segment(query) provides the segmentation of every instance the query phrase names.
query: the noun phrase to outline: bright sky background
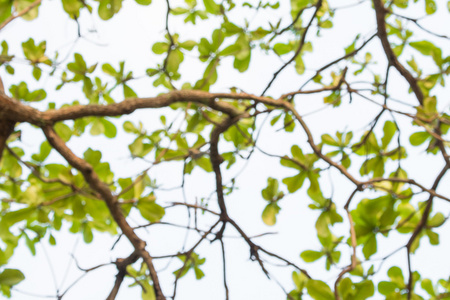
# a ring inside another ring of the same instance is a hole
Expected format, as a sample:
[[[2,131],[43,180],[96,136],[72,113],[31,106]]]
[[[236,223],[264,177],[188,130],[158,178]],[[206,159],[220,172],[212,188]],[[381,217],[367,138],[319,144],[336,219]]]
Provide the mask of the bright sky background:
[[[21,53],[20,43],[32,36],[36,41],[47,40],[48,54],[58,50],[61,57],[70,56],[65,63],[73,61],[73,52],[81,52],[88,64],[110,62],[114,67],[124,59],[126,68],[142,78],[130,84],[141,97],[152,96],[163,90],[153,88],[152,80],[145,76],[145,68],[152,67],[163,60],[150,51],[152,43],[162,40],[164,32],[165,0],[156,0],[148,7],[139,6],[133,1],[124,1],[122,11],[107,23],[84,13],[80,20],[82,34],[88,38],[77,40],[77,26],[62,10],[60,1],[43,0],[38,19],[32,22],[16,20],[1,31],[0,40],[7,40],[12,53]],[[266,157],[257,151],[240,176],[237,184],[239,189],[226,199],[230,214],[250,236],[272,231],[279,234],[260,238],[255,241],[274,252],[294,261],[308,270],[313,277],[333,282],[340,270],[336,268],[328,273],[324,272],[324,258],[311,265],[301,261],[299,255],[304,249],[319,250],[320,245],[315,234],[314,223],[319,214],[306,206],[312,202],[307,198],[304,187],[300,192],[284,197],[276,226],[268,227],[260,220],[265,203],[261,196],[261,189],[266,186],[268,176],[280,179],[294,174],[279,165],[279,159]],[[130,255],[132,248],[124,238],[114,250],[109,251],[115,240],[106,235],[96,234],[93,243],[85,245],[80,235],[65,234],[67,227],[56,234],[58,246],[54,247],[44,243],[37,245],[37,257],[32,257],[24,244],[19,248],[8,266],[21,269],[27,277],[13,293],[13,299],[38,299],[35,295],[55,295],[55,287],[63,291],[83,273],[77,270],[71,255],[75,257],[81,267],[88,268]],[[344,54],[343,48],[351,44],[358,31],[367,37],[375,32],[375,17],[369,1],[357,7],[337,11],[333,30],[323,32],[322,37],[314,42],[314,54],[305,56],[307,71],[300,81],[293,67],[286,70],[269,91],[272,96],[295,90],[318,68]],[[229,238],[226,242],[227,270],[231,299],[285,299],[284,293],[274,281],[268,281],[256,262],[249,261],[249,249],[241,239]],[[353,130],[357,138],[365,131],[369,122],[379,111],[378,107],[355,97],[351,105],[343,104],[338,113],[331,108],[313,114],[305,118],[317,139],[325,132]],[[205,243],[196,251],[208,259],[202,269],[207,276],[197,282],[191,272],[179,282],[177,299],[224,299],[220,243]],[[140,161],[131,159],[127,146],[134,138],[119,131],[116,139],[86,136],[71,139],[69,145],[79,156],[89,147],[103,152],[103,161],[109,161],[115,174],[123,177],[136,175],[149,166]],[[248,72],[240,74],[232,69],[231,59],[223,61],[219,74],[219,82],[211,89],[215,92],[228,91],[231,86],[237,86],[250,93],[259,94],[282,63],[279,59],[266,57],[255,52]],[[413,268],[421,270],[422,276],[434,279],[449,276],[450,262],[447,258],[450,247],[450,225],[447,223],[439,229],[441,243],[440,247],[430,247],[426,238],[422,238],[421,247],[413,257]],[[104,299],[110,292],[116,271],[113,265],[88,273],[63,299]],[[78,99],[83,100],[78,86],[68,85],[58,92],[50,92],[59,81],[46,75],[37,83],[30,79],[30,67],[17,65],[16,74],[12,77],[2,73],[6,85],[27,81],[32,88],[45,88],[56,105]],[[280,126],[271,127],[265,124],[258,145],[267,152],[280,155],[289,154],[292,143],[299,144],[306,152],[310,152],[303,132],[298,128],[291,134],[276,131]],[[156,225],[146,231],[142,229],[139,234],[148,241],[148,248],[154,256],[177,252],[185,239],[185,231]],[[409,148],[409,156],[418,158],[407,160],[403,165],[411,177],[429,186],[442,165],[441,158],[430,157],[420,148]],[[333,199],[341,208],[354,187],[332,170],[322,177],[322,187],[326,198],[334,191]],[[213,175],[198,170],[187,176],[186,191],[188,200],[208,196],[215,188]],[[152,169],[150,177],[166,188],[178,186],[181,181],[181,164],[171,163]],[[213,19],[195,28],[171,16],[171,31],[180,33],[181,39],[196,39],[218,25]],[[124,120],[142,121],[149,132],[160,125],[158,111],[144,110],[120,119],[116,124],[120,127]],[[33,152],[44,138],[38,130],[21,124],[23,134],[20,146]],[[379,252],[374,258],[382,257],[406,242],[408,237],[393,233],[387,242],[378,236]],[[205,66],[199,66],[193,56],[183,64],[181,72],[185,81],[195,82],[203,72]],[[323,107],[321,95],[313,96],[297,98],[297,108],[303,115]],[[394,70],[395,81],[390,91],[393,97],[415,105],[414,96],[406,94],[406,86]],[[442,24],[442,18],[450,19],[443,8],[437,15],[423,21],[423,25],[443,34],[450,24]],[[395,265],[406,267],[406,250],[402,250],[383,265],[375,280],[385,279],[388,266]],[[269,267],[276,278],[289,292],[292,288],[291,271],[286,268]],[[172,208],[167,210],[165,221],[184,225],[187,219],[185,208]],[[282,16],[284,25],[290,22],[287,0],[279,11],[263,13],[257,18],[277,20]],[[372,41],[370,50],[377,61],[371,68],[375,71],[384,69],[386,63],[378,41]],[[159,204],[182,200],[181,190],[156,192]],[[139,299],[140,287],[126,288],[132,281],[126,280],[117,299]],[[171,295],[173,278],[171,271],[159,272],[165,296]],[[448,175],[439,187],[439,192],[448,195],[450,187]],[[225,174],[225,182],[243,168],[242,162]],[[330,0],[330,7],[343,6],[357,1]],[[344,216],[344,223],[336,226],[336,233],[347,234],[348,226]],[[234,15],[233,20],[239,23],[245,18],[252,18],[247,11],[241,11],[241,15]],[[349,263],[349,249],[342,253],[340,268]],[[449,211],[448,204],[437,200],[435,208],[440,207],[446,216]],[[191,232],[188,237],[187,249],[198,239],[198,234]],[[440,41],[444,55],[449,55],[449,41]],[[133,216],[128,220],[134,225],[144,222],[137,216]],[[439,90],[448,104],[449,88]],[[163,269],[168,261],[157,260],[157,270]],[[202,228],[208,228],[212,220],[206,217]],[[50,160],[62,162],[62,158],[54,153]],[[235,230],[227,230],[226,236],[237,237]],[[169,270],[182,264],[174,259]],[[408,124],[409,120],[398,118],[399,124]],[[409,133],[404,132],[403,137],[406,146]],[[216,209],[214,196],[209,208]],[[350,170],[357,174],[358,170],[354,167]],[[229,146],[222,143],[222,150]]]

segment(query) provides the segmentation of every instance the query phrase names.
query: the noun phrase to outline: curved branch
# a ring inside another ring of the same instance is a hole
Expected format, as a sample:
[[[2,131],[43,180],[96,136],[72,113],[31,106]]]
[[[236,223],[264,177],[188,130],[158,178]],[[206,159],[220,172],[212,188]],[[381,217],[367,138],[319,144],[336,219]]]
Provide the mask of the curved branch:
[[[0,162],[1,162],[3,151],[7,145],[6,143],[9,136],[13,133],[15,125],[15,123],[16,122],[5,119],[1,118],[3,119],[0,119]],[[6,96],[4,93],[4,86],[1,77],[0,78],[0,96],[4,95]]]
[[[159,279],[151,257],[148,251],[145,249],[146,243],[136,235],[133,229],[128,223],[121,209],[116,197],[114,197],[107,184],[101,181],[91,165],[84,160],[76,156],[67,146],[64,142],[57,134],[51,126],[46,126],[42,128],[48,141],[66,160],[69,164],[81,172],[86,181],[90,186],[93,189],[99,193],[106,204],[113,218],[124,234],[134,247],[139,256],[143,258],[149,269],[151,279],[152,279],[156,297],[157,300],[166,300],[159,283]]]
[[[376,12],[376,16],[378,35],[389,63],[396,68],[399,73],[405,78],[416,96],[420,105],[423,105],[424,96],[419,86],[416,78],[399,62],[397,57],[394,53],[390,45],[387,34],[385,20],[387,11],[382,2],[382,0],[373,0],[374,7]]]

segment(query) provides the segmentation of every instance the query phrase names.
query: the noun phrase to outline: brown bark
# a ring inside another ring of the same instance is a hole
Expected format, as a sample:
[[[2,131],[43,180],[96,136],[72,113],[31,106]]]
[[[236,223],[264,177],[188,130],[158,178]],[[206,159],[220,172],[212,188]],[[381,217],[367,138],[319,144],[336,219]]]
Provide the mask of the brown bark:
[[[419,103],[423,105],[424,96],[417,82],[417,80],[399,61],[397,57],[394,53],[390,45],[387,34],[385,18],[386,18],[386,9],[383,4],[382,0],[373,0],[374,7],[376,12],[376,16],[378,35],[389,63],[396,68],[399,73],[404,77],[410,86],[412,90],[416,96]]]
[[[8,138],[14,130],[15,123],[16,122],[5,119],[2,118],[1,113],[0,116],[0,163],[1,161],[3,152],[5,148],[6,144]],[[0,96],[5,95],[4,92],[4,86],[1,77],[0,78]]]
[[[64,142],[57,134],[51,126],[44,126],[43,130],[46,137],[51,146],[63,156],[69,164],[81,172],[86,181],[92,189],[99,193],[106,204],[114,220],[133,246],[138,254],[144,261],[148,267],[153,284],[156,297],[156,300],[164,300],[166,299],[161,289],[157,273],[153,263],[153,259],[145,248],[147,243],[140,238],[139,238],[127,221],[121,209],[116,197],[112,193],[107,184],[100,180],[100,179],[90,164],[75,155],[67,146]]]

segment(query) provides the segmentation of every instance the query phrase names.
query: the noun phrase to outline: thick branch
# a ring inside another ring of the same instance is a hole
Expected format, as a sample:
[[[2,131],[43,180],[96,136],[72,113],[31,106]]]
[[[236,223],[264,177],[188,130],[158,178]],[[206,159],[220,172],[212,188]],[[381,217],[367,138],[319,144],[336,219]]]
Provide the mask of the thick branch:
[[[397,57],[394,53],[390,45],[387,34],[385,20],[387,11],[382,2],[382,0],[373,0],[374,7],[376,12],[376,18],[377,24],[378,36],[381,42],[385,53],[390,64],[395,67],[402,76],[406,79],[421,105],[423,104],[424,96],[419,86],[417,81],[409,71],[399,62]]]
[[[50,144],[66,159],[69,164],[81,172],[89,186],[99,193],[110,211],[111,215],[122,231],[134,247],[139,256],[143,258],[149,269],[150,275],[152,279],[156,297],[157,300],[164,300],[166,299],[163,294],[159,283],[159,279],[152,261],[152,258],[147,250],[145,249],[146,243],[135,234],[132,227],[128,224],[117,200],[113,195],[107,184],[101,181],[91,165],[82,159],[78,157],[71,151],[60,137],[59,137],[51,126],[47,126],[42,128]]]
[[[12,134],[14,130],[15,122],[13,121],[4,120],[0,120],[0,161],[1,163],[2,155],[4,150],[7,146],[6,144],[8,137]]]
[[[7,120],[2,118],[1,113],[0,116],[0,163],[1,161],[4,148],[5,150],[7,140],[8,138],[14,130],[15,122],[13,121]],[[5,95],[4,92],[4,86],[1,77],[0,78],[0,96]]]
[[[272,105],[276,104],[278,101],[268,97],[259,97],[254,95],[243,93],[212,93],[194,90],[181,90],[179,91],[174,91],[154,97],[129,99],[121,102],[107,105],[80,105],[42,112],[0,93],[0,119],[4,119],[19,122],[27,122],[41,127],[46,125],[50,125],[56,122],[66,120],[72,120],[84,117],[95,116],[119,116],[129,114],[139,109],[165,107],[178,102],[191,102],[203,104],[213,109],[224,113],[231,116],[239,115],[243,112],[227,102],[216,100],[218,99],[249,100],[253,100]]]
[[[221,213],[221,217],[226,221],[228,217],[227,211],[224,199],[223,186],[220,165],[223,161],[223,159],[220,155],[218,148],[219,139],[220,135],[238,120],[233,120],[229,118],[224,122],[215,127],[211,133],[210,148],[210,158],[216,180],[216,190],[218,203]]]

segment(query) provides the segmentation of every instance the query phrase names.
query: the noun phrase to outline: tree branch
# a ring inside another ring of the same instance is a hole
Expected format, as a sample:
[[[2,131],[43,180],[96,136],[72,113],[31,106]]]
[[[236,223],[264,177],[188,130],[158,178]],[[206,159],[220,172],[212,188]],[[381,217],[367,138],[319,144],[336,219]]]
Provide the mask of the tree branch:
[[[388,39],[385,20],[387,11],[382,2],[382,0],[373,0],[374,7],[376,12],[376,17],[378,33],[378,36],[382,44],[385,53],[388,60],[391,65],[395,67],[400,74],[405,78],[413,91],[420,105],[423,105],[424,96],[417,82],[417,79],[399,62],[397,57],[394,53],[391,47]]]
[[[152,258],[147,250],[145,249],[146,243],[135,234],[132,227],[128,224],[117,200],[113,195],[107,184],[101,181],[91,165],[84,160],[78,157],[71,151],[60,137],[59,137],[51,126],[46,126],[42,128],[47,139],[52,146],[54,148],[66,159],[69,164],[81,172],[89,186],[99,193],[110,211],[111,215],[119,227],[134,247],[136,251],[148,266],[154,289],[157,300],[165,300],[162,290],[159,283],[159,279],[152,261]]]
[[[271,86],[278,76],[286,67],[292,63],[301,52],[305,43],[307,33],[311,26],[318,12],[322,5],[322,0],[318,0],[315,6],[316,8],[313,15],[310,20],[308,24],[305,28],[301,38],[299,46],[291,59],[287,62],[278,70],[274,73],[272,78],[264,90],[261,95],[263,96]]]
[[[136,262],[139,258],[139,254],[135,251],[131,255],[124,259],[118,258],[115,263],[118,270],[118,271],[114,285],[110,293],[106,299],[107,300],[114,300],[116,297],[122,283],[127,272],[126,271],[127,266],[132,264]]]
[[[15,14],[13,14],[4,21],[0,26],[0,31],[13,20],[24,15],[37,6],[40,5],[42,0],[37,0],[35,1],[27,7],[21,11]]]

